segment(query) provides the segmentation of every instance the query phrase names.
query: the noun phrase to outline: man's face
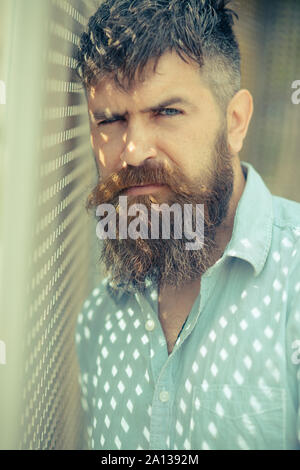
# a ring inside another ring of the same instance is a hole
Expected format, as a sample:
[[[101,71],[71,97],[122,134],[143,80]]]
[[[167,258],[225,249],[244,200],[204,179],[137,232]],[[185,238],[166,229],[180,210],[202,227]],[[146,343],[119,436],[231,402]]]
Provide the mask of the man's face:
[[[107,178],[111,173],[120,171],[124,161],[129,165],[138,166],[143,165],[148,158],[160,163],[166,161],[172,166],[177,166],[187,178],[193,178],[202,175],[206,175],[212,167],[212,150],[216,135],[222,122],[220,111],[211,92],[201,81],[198,67],[194,64],[187,64],[175,53],[168,52],[160,58],[156,74],[149,74],[145,82],[131,93],[126,94],[116,90],[112,81],[104,81],[90,91],[88,101],[91,131],[91,141],[97,164],[102,178]],[[107,116],[115,115],[124,116],[114,119],[112,123],[102,121],[110,121],[109,117],[97,118],[97,111],[108,112]],[[159,104],[177,97],[185,102],[175,102],[160,109]],[[157,111],[143,111],[148,108],[156,108]]]
[[[202,83],[198,67],[191,62],[187,64],[174,53],[167,53],[161,57],[155,74],[150,71],[146,76],[146,80],[130,93],[125,93],[116,89],[112,81],[103,81],[88,94],[88,103],[91,131],[91,142],[101,180],[94,191],[94,204],[111,203],[118,208],[117,198],[121,193],[129,196],[130,203],[142,202],[150,209],[151,203],[176,202],[182,206],[188,203],[205,205],[205,232],[204,247],[196,252],[184,251],[184,240],[105,240],[102,257],[114,280],[138,289],[143,289],[146,277],[174,286],[197,279],[212,263],[215,258],[216,248],[214,241],[217,226],[225,219],[233,187],[232,159],[227,146],[226,123],[210,90]],[[157,187],[135,188],[143,184],[160,183]],[[129,187],[135,187],[128,193],[123,191]]]

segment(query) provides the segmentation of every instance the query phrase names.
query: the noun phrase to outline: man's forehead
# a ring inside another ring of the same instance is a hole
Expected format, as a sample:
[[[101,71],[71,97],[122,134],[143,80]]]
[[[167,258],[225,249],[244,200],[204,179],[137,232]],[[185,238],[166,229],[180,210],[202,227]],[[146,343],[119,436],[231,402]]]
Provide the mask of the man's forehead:
[[[187,64],[174,51],[163,54],[158,61],[155,72],[153,68],[154,63],[152,59],[144,69],[142,77],[138,77],[133,81],[130,89],[119,89],[116,84],[112,76],[105,77],[100,80],[97,85],[91,87],[88,93],[88,100],[90,105],[99,98],[103,99],[112,100],[117,97],[120,99],[129,99],[138,102],[138,101],[156,96],[158,101],[164,98],[167,92],[169,96],[176,94],[181,94],[188,91],[187,82],[189,81],[193,87],[202,86],[199,68],[195,63],[191,62]]]

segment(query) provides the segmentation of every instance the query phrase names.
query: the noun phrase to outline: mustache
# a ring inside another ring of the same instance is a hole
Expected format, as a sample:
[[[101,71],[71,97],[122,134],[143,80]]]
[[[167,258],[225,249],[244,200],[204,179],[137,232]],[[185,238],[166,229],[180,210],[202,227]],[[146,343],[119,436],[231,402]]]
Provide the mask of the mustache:
[[[87,198],[86,209],[89,210],[98,205],[110,202],[119,196],[127,189],[133,186],[147,185],[152,184],[162,184],[168,186],[171,191],[175,194],[188,197],[201,194],[203,201],[208,200],[214,196],[214,191],[199,182],[195,183],[187,179],[180,170],[165,163],[166,164],[146,164],[140,167],[127,166],[118,172],[114,172],[105,180],[98,183]]]

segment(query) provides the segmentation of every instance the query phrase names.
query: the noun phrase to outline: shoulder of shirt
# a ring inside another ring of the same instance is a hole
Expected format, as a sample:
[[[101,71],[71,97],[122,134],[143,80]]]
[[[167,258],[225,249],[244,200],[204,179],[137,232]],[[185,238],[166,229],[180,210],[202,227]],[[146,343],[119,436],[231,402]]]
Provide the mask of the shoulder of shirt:
[[[289,241],[296,245],[299,245],[300,239],[300,203],[292,200],[274,195],[272,195],[273,207],[273,214],[274,216],[273,225],[282,231],[284,235],[288,237]]]
[[[273,224],[281,233],[281,238],[284,245],[290,247],[290,263],[289,268],[290,276],[298,278],[299,276],[298,272],[300,267],[300,203],[292,200],[274,195],[272,195],[273,203],[273,211],[274,217]]]
[[[278,226],[283,228],[300,229],[300,203],[292,200],[274,195],[272,195],[274,211],[274,224]]]

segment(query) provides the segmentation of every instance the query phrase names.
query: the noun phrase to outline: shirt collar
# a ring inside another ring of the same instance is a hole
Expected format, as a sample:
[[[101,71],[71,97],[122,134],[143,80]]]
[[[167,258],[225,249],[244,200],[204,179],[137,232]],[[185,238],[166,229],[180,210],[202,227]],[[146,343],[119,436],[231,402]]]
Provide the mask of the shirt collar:
[[[250,163],[241,161],[241,166],[246,177],[246,183],[241,197],[238,203],[235,215],[232,236],[224,252],[223,257],[229,256],[233,257],[237,257],[250,263],[254,269],[255,276],[259,275],[264,265],[270,249],[272,236],[273,218],[273,212],[272,195],[259,174]]]

